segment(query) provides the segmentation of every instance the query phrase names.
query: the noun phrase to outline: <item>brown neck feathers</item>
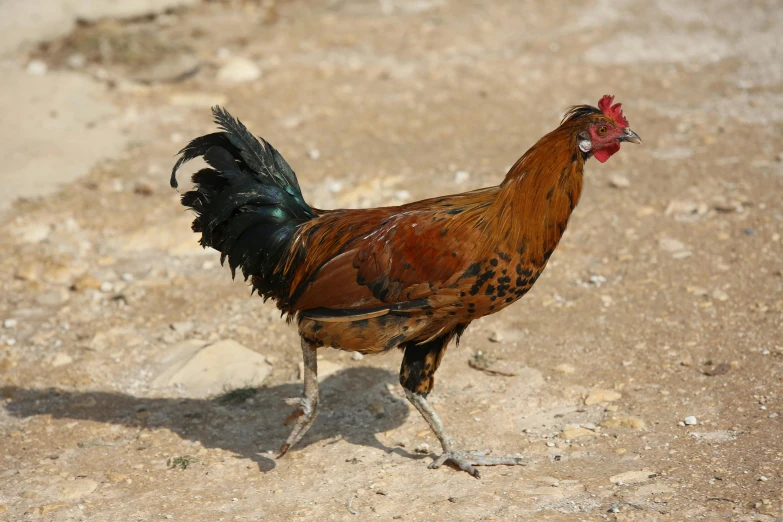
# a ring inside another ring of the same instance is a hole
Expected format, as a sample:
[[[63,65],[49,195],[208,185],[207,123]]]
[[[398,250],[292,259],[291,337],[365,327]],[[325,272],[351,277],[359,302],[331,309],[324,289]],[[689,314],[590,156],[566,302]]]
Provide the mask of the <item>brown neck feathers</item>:
[[[561,127],[545,136],[521,157],[508,173],[493,204],[487,210],[487,226],[498,227],[499,237],[505,241],[505,246],[535,264],[545,264],[563,234],[569,218],[581,195],[583,176],[584,156],[578,149],[569,129]]]

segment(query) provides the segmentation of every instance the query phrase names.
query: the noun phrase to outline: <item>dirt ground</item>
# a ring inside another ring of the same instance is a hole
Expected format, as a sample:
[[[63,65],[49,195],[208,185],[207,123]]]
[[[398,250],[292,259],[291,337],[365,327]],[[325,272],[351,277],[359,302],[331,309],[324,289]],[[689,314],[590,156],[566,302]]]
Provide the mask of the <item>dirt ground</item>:
[[[783,268],[781,261],[783,170],[783,11],[777,1],[564,2],[423,0],[233,1],[214,0],[123,19],[107,18],[76,24],[67,35],[17,48],[4,57],[2,140],[5,144],[0,181],[33,180],[5,212],[0,244],[0,520],[181,521],[320,520],[783,520]],[[450,468],[426,469],[440,447],[424,422],[407,403],[397,381],[400,353],[359,359],[335,350],[321,351],[323,410],[303,442],[281,461],[273,455],[286,435],[284,398],[298,395],[300,352],[295,330],[219,265],[216,253],[200,249],[167,178],[175,154],[189,139],[213,130],[208,107],[219,102],[276,146],[292,165],[311,205],[329,208],[386,205],[498,184],[508,168],[535,140],[556,126],[568,105],[595,102],[605,93],[614,93],[645,145],[625,147],[607,163],[588,162],[582,200],[544,275],[521,303],[475,322],[441,365],[432,402],[464,447],[526,457],[526,467],[483,468],[481,481]]]

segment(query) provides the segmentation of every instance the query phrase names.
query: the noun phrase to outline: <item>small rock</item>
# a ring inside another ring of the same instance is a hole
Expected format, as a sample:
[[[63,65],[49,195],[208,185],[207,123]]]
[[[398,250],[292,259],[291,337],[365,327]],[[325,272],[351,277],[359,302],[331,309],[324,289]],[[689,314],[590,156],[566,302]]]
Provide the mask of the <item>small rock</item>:
[[[320,151],[317,149],[310,149],[308,152],[308,156],[311,160],[315,161],[319,159],[321,155]]]
[[[597,389],[592,391],[591,391],[585,400],[585,404],[588,405],[598,404],[604,402],[611,402],[619,399],[623,396],[618,392],[613,390],[603,389]]]
[[[637,430],[642,430],[646,429],[646,425],[645,421],[636,417],[618,415],[610,419],[604,420],[601,424],[605,427],[622,427]]]
[[[260,386],[272,369],[261,354],[251,350],[234,341],[226,340],[205,346],[203,341],[189,341],[170,348],[165,355],[163,371],[153,381],[152,385],[157,388],[176,387],[188,397],[203,398],[219,393],[226,389],[233,389],[251,386]]]
[[[25,281],[34,281],[38,279],[39,273],[41,268],[38,263],[26,263],[18,267],[14,275],[17,279]]]
[[[3,327],[7,329],[14,328],[16,327],[18,323],[17,319],[11,318],[7,319],[3,322]]]
[[[614,188],[626,188],[630,187],[630,181],[625,177],[621,175],[612,175],[609,181],[609,185]]]
[[[64,503],[60,502],[60,503],[49,504],[41,506],[37,510],[39,514],[46,514],[55,512],[70,507],[70,503]]]
[[[555,370],[565,374],[571,374],[575,373],[575,367],[570,364],[566,363],[561,363],[555,367]]]
[[[101,292],[108,293],[112,292],[114,288],[114,284],[108,281],[105,281],[101,283],[100,288],[99,288]]]
[[[42,76],[46,75],[48,71],[48,67],[46,63],[40,60],[31,60],[28,64],[26,70],[29,75],[36,76]]]
[[[414,452],[416,453],[423,454],[428,454],[430,450],[429,445],[426,443],[420,443],[414,448]]]
[[[635,484],[644,482],[655,476],[655,473],[647,471],[629,471],[610,477],[610,482],[617,485],[630,484]]]
[[[765,482],[769,479],[765,476],[760,476],[758,480],[762,482]]]
[[[136,81],[147,84],[160,83],[176,83],[187,79],[198,73],[202,66],[200,58],[187,52],[181,51],[176,53],[166,53],[158,56],[156,60],[149,61],[150,63],[136,67],[132,77]]]
[[[663,237],[659,239],[659,247],[663,250],[669,252],[675,252],[684,251],[686,247],[682,242],[676,239],[667,237]]]
[[[590,436],[596,436],[597,434],[593,431],[586,429],[582,427],[575,427],[573,428],[567,428],[561,432],[560,437],[567,440],[573,440],[581,437]]]
[[[385,409],[384,404],[378,401],[374,401],[368,405],[367,410],[376,417],[379,418],[383,417],[385,414]]]
[[[252,81],[258,79],[261,75],[261,70],[256,63],[246,58],[240,57],[232,57],[218,70],[217,79],[223,83],[242,83]]]
[[[82,292],[86,290],[97,290],[101,288],[102,282],[101,280],[91,275],[85,274],[75,280],[72,286],[72,289],[78,292]]]
[[[61,482],[48,487],[44,492],[45,496],[54,500],[62,501],[75,500],[79,499],[91,493],[97,488],[98,484],[96,481],[84,478],[79,478],[74,480]]]
[[[46,306],[60,306],[64,304],[69,300],[70,296],[68,292],[65,288],[57,288],[40,294],[36,297],[36,301],[39,305]]]
[[[351,352],[351,359],[355,361],[359,361],[363,359],[364,357],[364,355],[359,352]]]
[[[694,438],[713,443],[723,443],[736,440],[738,432],[727,430],[717,430],[717,431],[698,433],[691,433],[690,435]]]
[[[84,54],[79,53],[75,53],[70,55],[67,59],[67,63],[70,68],[75,69],[80,69],[86,65],[86,58]]]
[[[697,424],[697,420],[695,416],[688,416],[684,418],[684,423],[687,425],[695,425]]]
[[[664,212],[664,215],[671,216],[705,215],[708,210],[708,206],[704,203],[699,203],[692,201],[673,200],[668,205]]]
[[[411,198],[411,194],[409,191],[402,189],[404,190],[399,190],[395,191],[394,196],[397,200],[404,201],[409,201]]]
[[[667,499],[673,492],[674,494],[674,489],[662,484],[651,484],[639,487],[634,496],[638,498],[653,497],[659,498],[663,494]]]
[[[503,338],[503,336],[500,332],[496,330],[497,331],[493,331],[489,337],[490,342],[498,343],[502,342]]]
[[[194,327],[194,323],[189,321],[185,322],[177,322],[170,324],[170,328],[179,334],[184,335],[191,331]]]
[[[470,176],[469,172],[462,170],[460,170],[455,172],[455,183],[460,184],[466,183],[469,180]]]
[[[18,228],[13,231],[16,236],[24,243],[38,243],[46,239],[49,235],[51,231],[51,227],[47,224],[39,223],[32,223]]]
[[[711,294],[713,298],[719,301],[726,301],[730,298],[729,297],[727,293],[720,289],[715,289]]]
[[[72,357],[67,354],[62,352],[58,352],[52,357],[51,362],[52,367],[58,367],[66,365],[72,363],[73,361]]]

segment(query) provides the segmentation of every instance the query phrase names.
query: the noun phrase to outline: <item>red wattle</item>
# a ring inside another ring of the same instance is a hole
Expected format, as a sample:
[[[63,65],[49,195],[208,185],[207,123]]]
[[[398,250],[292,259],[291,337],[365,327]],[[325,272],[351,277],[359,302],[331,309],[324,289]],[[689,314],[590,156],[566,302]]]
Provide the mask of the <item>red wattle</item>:
[[[620,143],[616,141],[614,143],[606,147],[596,150],[593,155],[599,162],[603,163],[607,161],[613,154],[620,150]]]

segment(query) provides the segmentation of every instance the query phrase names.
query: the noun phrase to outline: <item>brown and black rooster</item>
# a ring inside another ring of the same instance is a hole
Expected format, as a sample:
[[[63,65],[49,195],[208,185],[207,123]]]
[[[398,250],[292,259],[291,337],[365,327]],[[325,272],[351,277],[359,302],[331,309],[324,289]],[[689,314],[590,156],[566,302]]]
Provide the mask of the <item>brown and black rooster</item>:
[[[306,433],[316,417],[319,400],[316,349],[324,346],[371,355],[398,348],[404,351],[399,379],[410,401],[423,416],[441,442],[443,453],[430,467],[450,462],[478,478],[478,465],[514,465],[522,459],[470,454],[458,449],[426,398],[434,385],[434,375],[450,341],[460,336],[474,319],[500,311],[522,297],[538,279],[565,230],[582,191],[584,163],[592,155],[602,163],[619,150],[621,142],[641,143],[611,96],[603,96],[597,108],[585,105],[571,107],[557,129],[544,136],[517,161],[499,186],[392,207],[356,210],[318,210],[305,203],[295,174],[279,153],[266,141],[254,138],[241,122],[219,107],[212,110],[222,131],[194,139],[181,152],[171,176],[171,186],[177,188],[176,172],[185,161],[201,156],[211,166],[193,175],[194,189],[182,195],[182,204],[197,213],[192,228],[201,235],[201,244],[219,251],[234,273],[238,267],[262,297],[274,299],[281,310],[297,321],[304,358],[304,396],[287,401],[298,408],[288,418],[296,423],[281,449],[281,457]]]

